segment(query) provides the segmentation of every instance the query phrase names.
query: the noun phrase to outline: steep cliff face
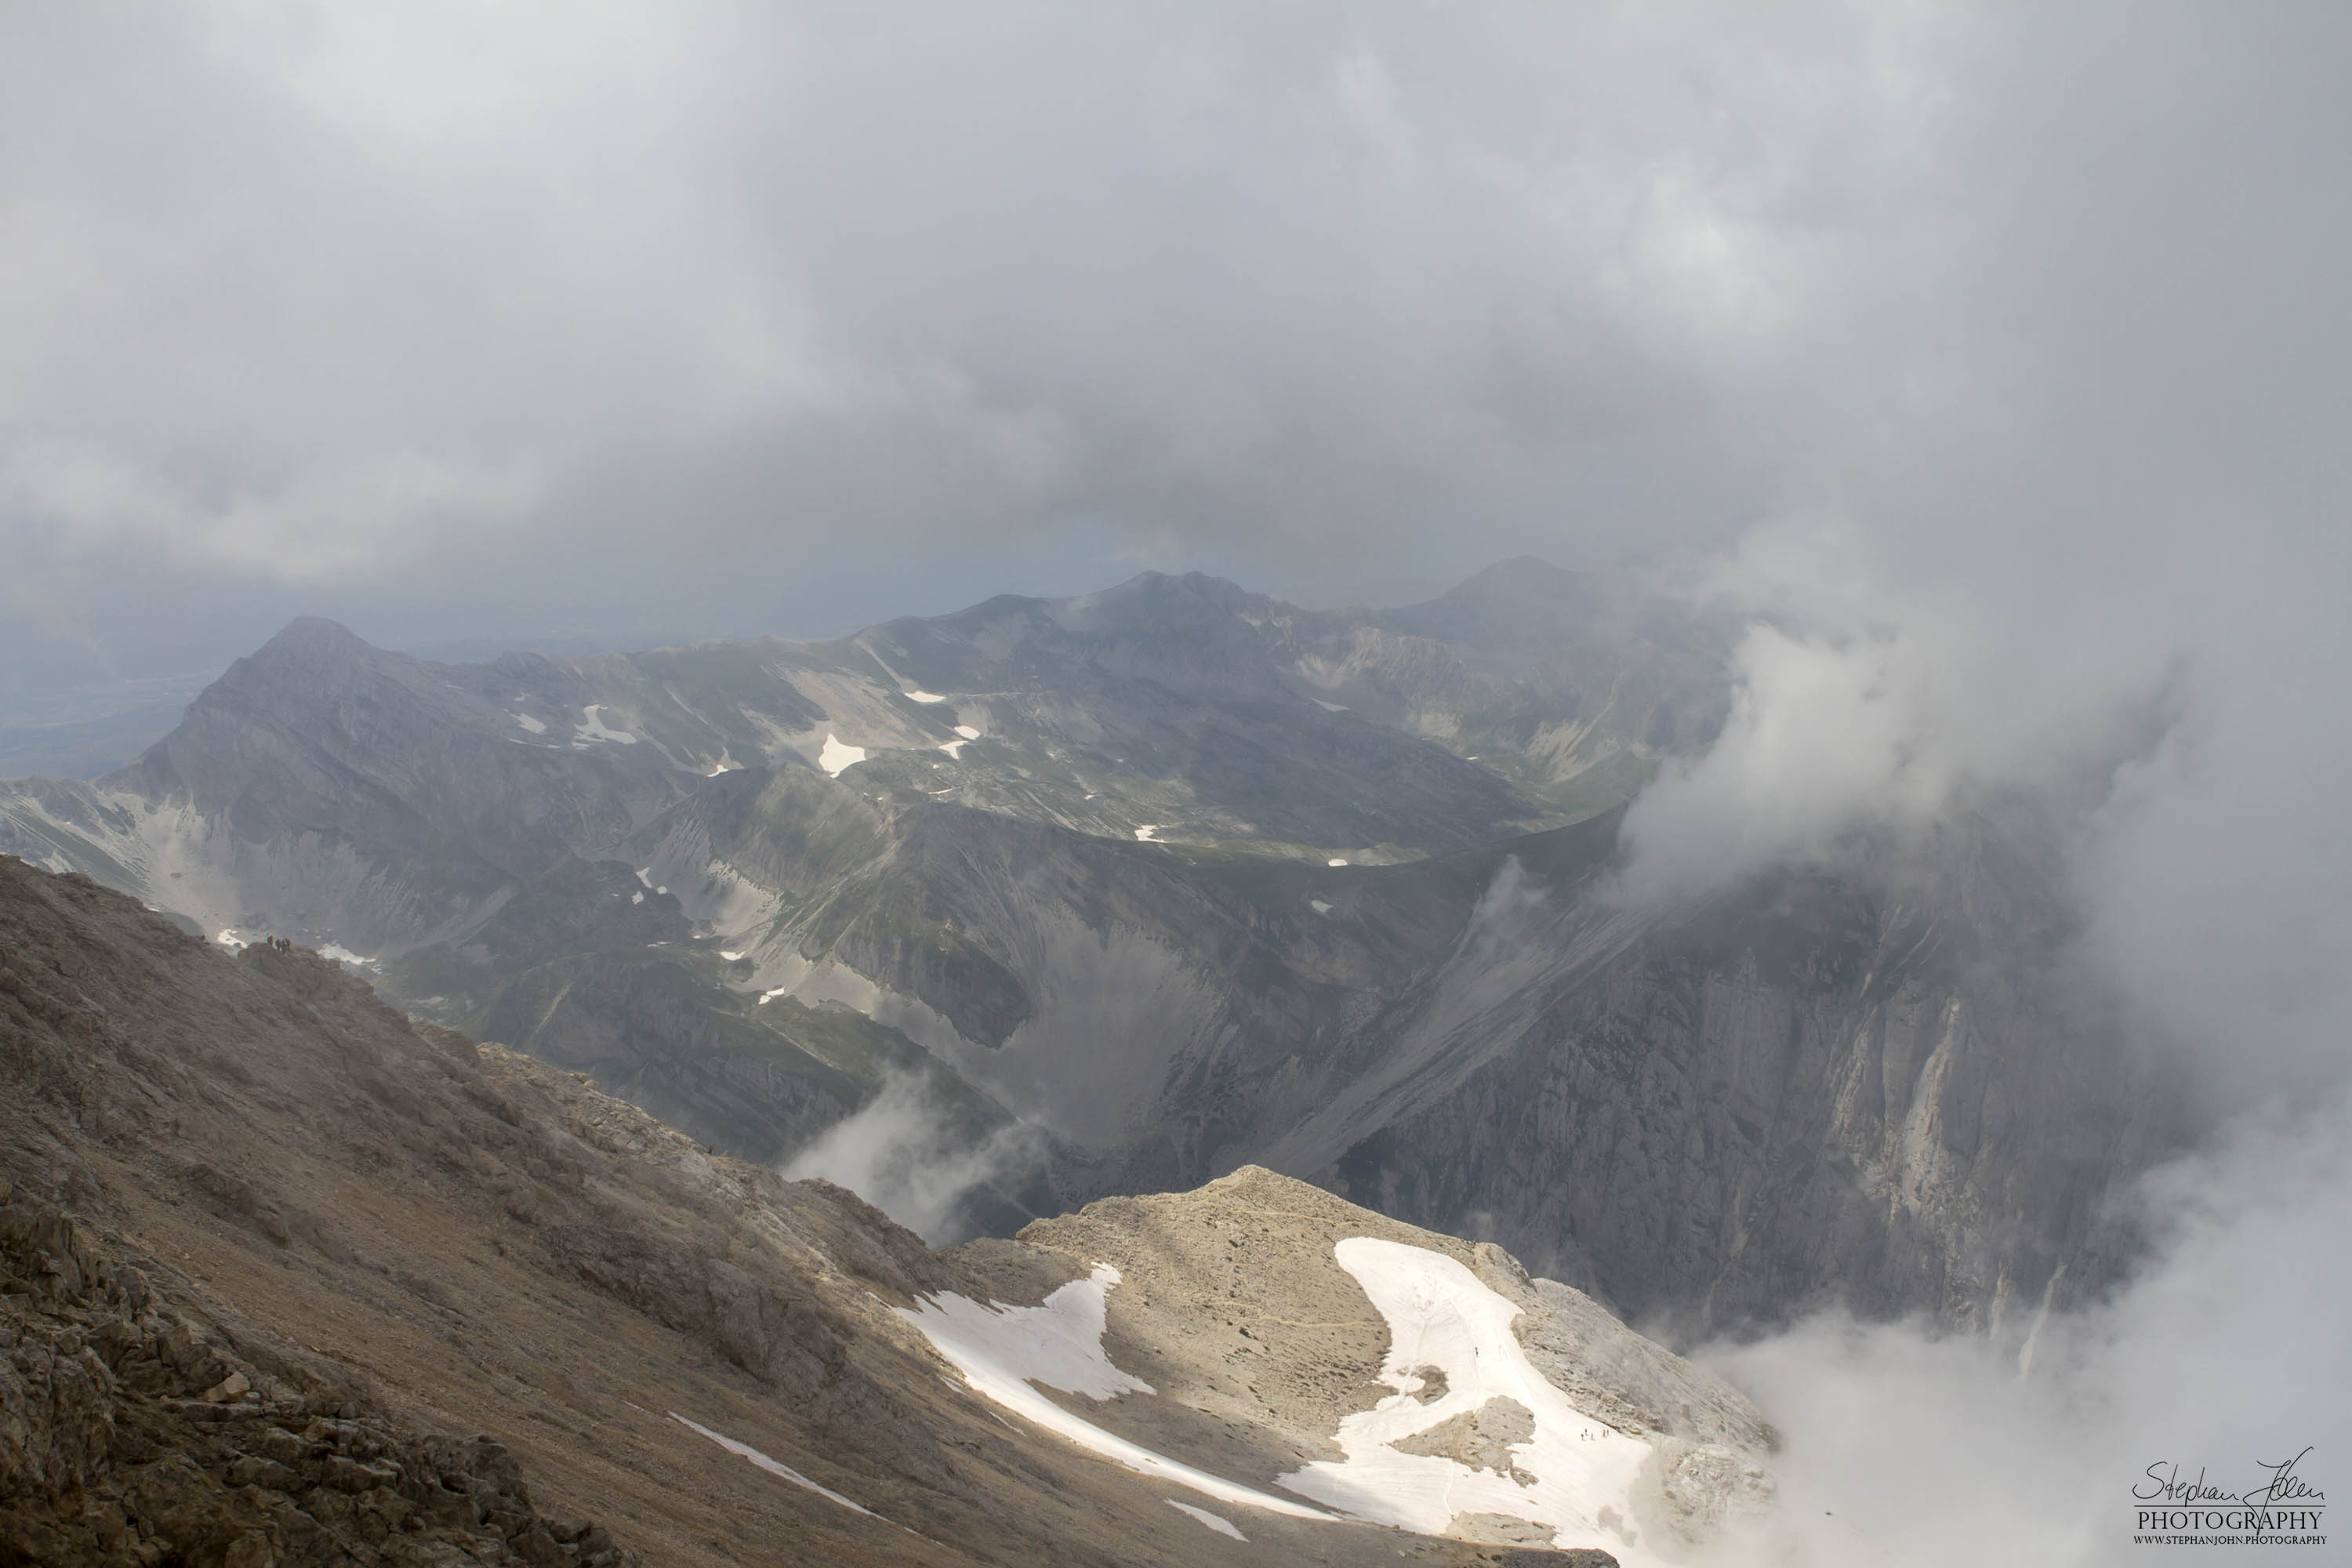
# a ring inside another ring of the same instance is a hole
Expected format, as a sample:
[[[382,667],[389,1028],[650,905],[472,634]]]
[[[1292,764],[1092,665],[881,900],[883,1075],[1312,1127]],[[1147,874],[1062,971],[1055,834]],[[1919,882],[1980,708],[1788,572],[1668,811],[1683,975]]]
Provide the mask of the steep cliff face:
[[[2113,1008],[2055,963],[2017,955],[2006,933],[1970,929],[1965,910],[1899,905],[1829,881],[1786,879],[1684,923],[1651,930],[1444,1095],[1429,1098],[1348,1148],[1322,1175],[1341,1192],[1414,1221],[1495,1237],[1565,1279],[1589,1273],[1627,1310],[1710,1331],[1771,1320],[1834,1298],[1872,1317],[1926,1310],[1955,1327],[2021,1331],[2036,1310],[2096,1293],[2129,1258],[2134,1239],[2105,1203],[2119,1182],[2180,1147],[2191,1131],[2180,1080],[2166,1059],[2131,1043]],[[1988,936],[2011,951],[2004,963],[1983,952]]]
[[[391,954],[465,931],[496,910],[515,888],[551,870],[575,853],[606,854],[637,825],[679,797],[683,787],[650,748],[525,744],[526,686],[499,667],[442,668],[373,648],[331,622],[302,620],[232,668],[194,702],[182,727],[104,785],[147,806],[152,863],[224,926],[299,931],[369,955]]]
[[[1416,1223],[1486,1236],[1644,1314],[1678,1314],[1695,1331],[1738,1328],[1837,1297],[1869,1315],[1927,1311],[1955,1326],[1999,1328],[2108,1283],[2132,1245],[2105,1213],[2106,1194],[2187,1137],[2182,1088],[2161,1058],[2132,1046],[2112,1005],[2061,959],[2066,933],[2048,865],[1983,821],[1919,851],[1899,882],[1882,873],[1781,878],[1695,909],[1638,910],[1617,902],[1614,818],[1401,867],[1227,870],[1162,851],[942,816],[889,862],[898,892],[844,901],[896,941],[831,932],[811,946],[856,971],[859,1005],[898,1023],[970,1084],[1066,1137],[1054,1177],[1065,1200],[1196,1184],[1251,1161],[1308,1177]],[[962,941],[984,948],[984,966],[956,960]]]

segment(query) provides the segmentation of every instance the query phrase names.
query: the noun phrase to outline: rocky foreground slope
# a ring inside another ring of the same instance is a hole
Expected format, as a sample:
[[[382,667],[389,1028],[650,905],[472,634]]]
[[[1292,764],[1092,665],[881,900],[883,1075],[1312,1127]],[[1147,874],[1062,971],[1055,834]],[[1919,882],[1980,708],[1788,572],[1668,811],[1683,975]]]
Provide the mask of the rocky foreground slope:
[[[262,943],[232,957],[114,892],[0,857],[0,1562],[552,1563],[1340,1563],[1666,1561],[1769,1493],[1761,1419],[1727,1386],[1641,1340],[1573,1290],[1526,1278],[1506,1255],[1401,1226],[1271,1173],[1246,1171],[1191,1197],[1116,1200],[1004,1240],[938,1254],[847,1193],[721,1158],[571,1073],[403,1017],[330,961]]]

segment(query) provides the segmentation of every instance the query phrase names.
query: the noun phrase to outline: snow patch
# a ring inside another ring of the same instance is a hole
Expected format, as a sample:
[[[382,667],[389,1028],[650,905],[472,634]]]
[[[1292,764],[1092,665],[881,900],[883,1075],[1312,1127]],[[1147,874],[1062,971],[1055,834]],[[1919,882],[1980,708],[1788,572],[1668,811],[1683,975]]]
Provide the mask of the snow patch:
[[[748,1446],[728,1437],[671,1411],[670,1417],[726,1450],[748,1460],[757,1467],[859,1514],[877,1519],[881,1517],[850,1499],[819,1484],[793,1468]]]
[[[532,734],[542,734],[546,732],[547,726],[541,721],[528,714],[518,713],[510,715],[518,724]]]
[[[1089,1423],[1045,1396],[1032,1383],[1098,1400],[1128,1393],[1155,1394],[1153,1387],[1113,1366],[1101,1348],[1108,1290],[1121,1279],[1118,1269],[1098,1263],[1087,1279],[1071,1281],[1054,1291],[1040,1307],[1000,1307],[946,1293],[913,1309],[892,1309],[923,1333],[936,1351],[962,1374],[972,1388],[996,1404],[1135,1472],[1180,1485],[1227,1503],[1262,1508],[1294,1518],[1329,1519],[1318,1510],[1239,1485],[1165,1458]]]
[[[764,1005],[776,997],[790,994],[792,986],[782,986],[763,992],[757,999],[757,1005]]]
[[[602,704],[589,704],[583,708],[583,721],[574,727],[575,746],[596,742],[604,742],[633,745],[640,739],[633,733],[608,728],[601,719]]]
[[[320,955],[340,963],[380,972],[381,964],[377,960],[365,957],[331,941],[318,949]]]
[[[844,744],[829,731],[818,759],[819,766],[835,778],[847,768],[867,760],[866,748]]]
[[[1319,707],[1328,711],[1338,712],[1349,710],[1346,705],[1333,703],[1318,699],[1311,699]]]
[[[1627,1568],[1649,1568],[1662,1560],[1636,1547],[1631,1528],[1634,1483],[1653,1447],[1581,1412],[1530,1362],[1509,1327],[1521,1310],[1484,1284],[1460,1260],[1425,1248],[1364,1237],[1338,1242],[1336,1260],[1360,1286],[1388,1324],[1391,1344],[1380,1377],[1398,1393],[1340,1420],[1335,1440],[1349,1457],[1343,1461],[1318,1461],[1280,1479],[1279,1485],[1364,1519],[1426,1534],[1440,1535],[1461,1512],[1498,1513],[1552,1529],[1555,1547],[1604,1545]],[[1393,1445],[1499,1399],[1514,1400],[1533,1415],[1533,1437],[1510,1447],[1512,1468],[1534,1479],[1526,1487],[1494,1470],[1474,1470],[1451,1458],[1401,1453]],[[1415,1396],[1426,1384],[1416,1370],[1428,1366],[1444,1374],[1444,1394],[1424,1405]]]
[[[903,694],[910,700],[919,703],[929,704],[942,703],[950,700],[944,695],[916,689],[908,689]]]
[[[1219,1515],[1172,1499],[1167,1499],[1169,1505],[1215,1531],[1237,1541],[1246,1542],[1247,1538],[1229,1521]]]
[[[631,901],[633,905],[641,905],[645,900],[645,893],[641,890],[631,893]]]
[[[237,928],[225,928],[215,935],[214,942],[234,951],[242,949],[249,944],[248,941]]]
[[[732,963],[739,961],[746,955],[743,952],[720,950],[719,954],[723,961]]]
[[[981,731],[971,726],[960,724],[953,727],[955,732],[966,741],[973,741],[981,738]]]
[[[1334,906],[1328,902],[1319,900],[1309,900],[1309,907],[1319,915],[1327,915],[1331,912]]]
[[[1327,866],[1330,868],[1346,868],[1349,863],[1346,858],[1334,858],[1327,860]]]
[[[1134,834],[1137,840],[1143,842],[1154,842],[1160,825],[1145,825],[1135,829]]]
[[[950,1294],[925,1304],[919,1313],[905,1311],[950,1362],[973,1380],[967,1360],[984,1362],[989,1373],[1011,1372],[1024,1384],[1032,1381],[1098,1401],[1129,1393],[1155,1394],[1153,1386],[1110,1363],[1100,1343],[1106,1324],[1108,1291],[1123,1279],[1116,1266],[1097,1263],[1086,1279],[1065,1283],[1035,1308],[1001,1307]]]
[[[959,740],[939,744],[936,749],[946,753],[951,758],[960,759],[961,749],[969,742],[964,740]]]

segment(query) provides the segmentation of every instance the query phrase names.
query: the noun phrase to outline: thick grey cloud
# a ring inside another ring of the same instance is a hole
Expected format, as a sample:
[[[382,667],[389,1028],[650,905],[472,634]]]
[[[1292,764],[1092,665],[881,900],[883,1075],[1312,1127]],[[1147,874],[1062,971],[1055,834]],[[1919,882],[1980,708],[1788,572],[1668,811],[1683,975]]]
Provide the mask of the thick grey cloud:
[[[1756,521],[1832,511],[1869,532],[1891,511],[1942,542],[1927,567],[2012,555],[2001,593],[2093,555],[2126,573],[2258,497],[2311,506],[2341,490],[2344,319],[2328,268],[2345,236],[2338,11],[2071,6],[2062,16],[1907,8],[1046,6],[336,6],[256,2],[164,8],[27,4],[0,20],[0,530],[47,581],[11,598],[88,630],[111,581],[186,573],[190,598],[344,605],[394,640],[498,629],[495,596],[452,628],[444,606],[495,571],[527,626],[583,605],[597,618],[691,626],[748,561],[783,584],[766,610],[830,631],[826,579],[887,578],[929,548],[1001,550],[1009,580],[1066,562],[1209,566],[1336,597],[1365,585],[1440,579],[1518,548],[1574,559],[1727,540]],[[738,589],[722,630],[763,608]]]
[[[1719,883],[1776,859],[1831,856],[1859,820],[1901,827],[2003,789],[2054,793],[2076,816],[2074,876],[2098,954],[2159,1026],[2272,1068],[2269,1088],[2326,1068],[2352,1026],[2352,833],[2334,802],[2352,746],[2337,697],[2352,658],[2352,298],[2334,273],[2352,231],[2352,187],[2332,150],[2352,144],[2347,15],[2334,10],[2136,10],[2014,33],[1978,26],[1950,53],[1938,156],[1958,264],[1927,267],[1911,299],[1887,289],[1854,300],[1866,341],[1847,362],[1885,373],[1812,381],[1787,403],[1775,502],[1733,547],[1696,560],[1690,582],[1756,616],[1734,664],[1738,700],[1726,737],[1707,758],[1664,781],[1635,807],[1636,886],[1664,894]]]
[[[1919,10],[1318,7],[361,7],[253,4],[154,9],[24,5],[0,22],[0,209],[12,239],[0,307],[0,468],[10,531],[64,559],[123,553],[328,591],[386,584],[414,608],[489,560],[555,601],[596,595],[566,563],[602,551],[668,563],[676,622],[740,552],[782,551],[817,575],[945,542],[1025,544],[1076,531],[1100,555],[1325,584],[1336,556],[1372,577],[1433,577],[1530,544],[1570,558],[1729,536],[1792,507],[1894,492],[1916,511],[1918,464],[2000,459],[2021,492],[2118,479],[2079,471],[2079,445],[2151,437],[2148,384],[2184,372],[2213,387],[2168,414],[2228,412],[2221,435],[2245,456],[2293,447],[2271,400],[2222,390],[2276,342],[2295,284],[2324,281],[2305,240],[2341,226],[2318,188],[2331,121],[2329,15],[2071,10],[2063,19]]]
[[[2040,1325],[2029,1363],[2012,1347],[1824,1321],[1723,1355],[1790,1429],[1790,1505],[1768,1529],[1793,1562],[1970,1562],[1993,1541],[2030,1542],[2038,1562],[2132,1562],[2129,1487],[2158,1460],[2245,1479],[2307,1445],[2337,1468],[2350,1438],[2336,1237],[2352,1208],[2344,1087],[2352,1059],[2352,833],[2339,802],[2352,742],[2340,696],[2352,664],[2347,292],[2333,272],[2352,225],[2335,149],[2348,144],[2341,14],[2313,9],[2075,14],[2025,38],[1986,27],[1952,56],[1936,186],[1958,260],[1923,264],[1913,294],[1861,292],[1848,374],[1798,381],[1777,423],[1774,500],[1736,545],[1689,563],[1693,588],[1748,609],[1733,721],[1711,754],[1661,781],[1633,809],[1634,893],[1685,896],[1791,858],[1828,861],[1971,805],[2029,795],[2055,807],[2084,927],[2083,972],[2120,994],[2150,1048],[2185,1048],[2226,1128],[2215,1145],[2143,1184],[2158,1248],[2106,1302]]]

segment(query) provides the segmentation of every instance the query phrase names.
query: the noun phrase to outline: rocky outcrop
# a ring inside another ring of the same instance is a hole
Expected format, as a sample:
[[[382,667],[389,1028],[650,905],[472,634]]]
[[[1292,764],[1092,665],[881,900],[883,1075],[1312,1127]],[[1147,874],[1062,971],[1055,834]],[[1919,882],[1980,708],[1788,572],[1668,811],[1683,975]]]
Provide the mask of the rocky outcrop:
[[[736,1366],[797,1399],[814,1397],[841,1368],[845,1325],[820,1302],[808,1297],[789,1300],[724,1258],[703,1257],[637,1231],[606,1226],[555,1226],[542,1232],[551,1258],[593,1286],[675,1330],[709,1342]]]
[[[494,1439],[417,1433],[308,1363],[237,1341],[187,1311],[52,1205],[0,1186],[0,1561],[44,1565],[203,1563],[236,1568],[317,1563],[450,1564],[519,1562],[535,1568],[625,1568],[637,1560],[598,1524],[542,1515],[510,1450]]]

